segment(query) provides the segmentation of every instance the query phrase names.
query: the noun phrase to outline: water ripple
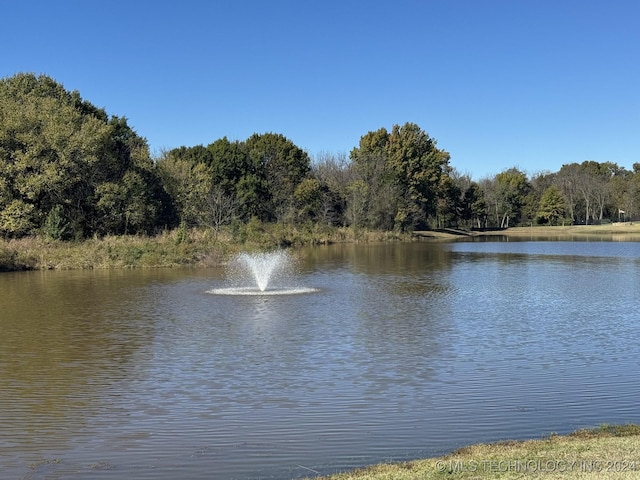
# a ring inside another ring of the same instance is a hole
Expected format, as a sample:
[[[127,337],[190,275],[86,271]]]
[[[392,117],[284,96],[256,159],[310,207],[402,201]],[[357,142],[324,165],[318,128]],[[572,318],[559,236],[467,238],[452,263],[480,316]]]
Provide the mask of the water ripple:
[[[640,348],[637,343],[635,305],[640,286],[634,261],[595,257],[585,260],[556,255],[505,256],[475,252],[471,258],[432,244],[316,250],[293,284],[315,289],[310,295],[210,295],[211,285],[224,285],[224,271],[53,272],[0,276],[0,329],[0,461],[8,478],[212,478],[296,478],[310,475],[309,469],[324,473],[373,462],[444,453],[469,443],[538,436],[603,423],[639,422],[636,399],[640,393]]]

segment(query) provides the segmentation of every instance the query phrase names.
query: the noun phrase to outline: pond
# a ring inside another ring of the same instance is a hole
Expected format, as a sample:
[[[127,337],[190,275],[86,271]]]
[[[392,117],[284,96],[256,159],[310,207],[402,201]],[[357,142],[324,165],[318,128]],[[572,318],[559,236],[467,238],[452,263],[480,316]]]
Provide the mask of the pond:
[[[640,346],[638,330],[640,244],[632,242],[474,242],[328,246],[293,251],[295,265],[286,279],[303,293],[287,295],[220,295],[211,293],[230,286],[227,269],[179,269],[2,273],[0,279],[0,468],[6,478],[290,479],[334,472],[377,462],[440,455],[467,444],[508,439],[536,438],[606,423],[640,423]]]

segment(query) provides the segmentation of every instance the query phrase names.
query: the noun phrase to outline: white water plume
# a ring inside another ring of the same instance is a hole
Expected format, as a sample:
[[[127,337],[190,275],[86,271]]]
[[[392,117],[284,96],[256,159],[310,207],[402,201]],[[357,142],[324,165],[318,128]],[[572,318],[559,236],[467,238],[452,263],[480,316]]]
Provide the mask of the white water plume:
[[[281,273],[290,265],[290,257],[283,251],[278,251],[274,252],[270,252],[249,254],[245,253],[240,254],[237,259],[240,264],[252,275],[258,288],[262,293],[266,290],[272,277]]]
[[[294,263],[290,255],[284,250],[279,251],[258,253],[242,253],[238,255],[230,262],[228,270],[231,279],[237,286],[233,287],[212,289],[208,293],[223,295],[277,295],[306,293],[317,292],[315,288],[295,286],[282,286],[283,281],[291,281]]]

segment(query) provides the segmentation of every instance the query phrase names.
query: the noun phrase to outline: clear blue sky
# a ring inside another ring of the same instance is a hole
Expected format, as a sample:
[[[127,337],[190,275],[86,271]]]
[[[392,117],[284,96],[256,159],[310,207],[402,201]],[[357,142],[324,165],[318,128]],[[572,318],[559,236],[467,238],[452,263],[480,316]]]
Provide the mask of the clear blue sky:
[[[589,160],[615,162],[627,168],[640,159],[640,0],[204,0],[112,0],[107,2],[88,0],[0,0],[0,78],[26,72],[45,73],[112,115],[126,116],[137,133],[147,138],[153,153],[180,146],[206,145],[226,135],[230,140],[243,140],[254,133],[279,132],[315,157],[319,152],[348,153],[366,132],[408,122],[416,123],[451,154],[451,165],[476,179],[516,166],[531,174],[543,170],[557,171],[565,163]]]

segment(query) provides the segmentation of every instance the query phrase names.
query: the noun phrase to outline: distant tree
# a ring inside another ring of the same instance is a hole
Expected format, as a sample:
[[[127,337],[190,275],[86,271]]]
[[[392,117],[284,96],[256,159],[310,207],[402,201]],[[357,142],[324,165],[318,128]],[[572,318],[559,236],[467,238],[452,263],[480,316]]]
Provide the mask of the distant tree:
[[[176,160],[181,160],[193,165],[200,163],[210,166],[213,162],[213,155],[209,148],[202,145],[196,145],[191,147],[181,146],[170,150],[170,155]]]
[[[364,227],[368,226],[368,219],[369,213],[367,209],[367,205],[370,194],[369,188],[364,180],[355,180],[348,185],[347,190],[347,207],[345,213],[348,225],[355,227]]]
[[[441,228],[457,225],[457,222],[461,217],[463,207],[460,188],[449,175],[441,175],[436,198],[436,218],[437,226]]]
[[[633,211],[635,202],[632,185],[635,174],[624,169],[612,162],[585,161],[580,164],[575,163],[564,165],[556,175],[556,182],[565,197],[568,213],[574,221],[581,223],[598,222],[604,220],[605,216],[618,218],[618,210]]]
[[[533,173],[528,181],[530,187],[524,199],[522,210],[521,223],[530,225],[538,220],[537,214],[542,196],[546,189],[554,183],[555,175],[547,171]]]
[[[274,218],[272,206],[270,201],[270,192],[266,180],[260,175],[252,173],[247,173],[241,177],[236,186],[237,198],[244,220],[254,219],[263,221],[267,221]]]
[[[266,187],[267,197],[260,200],[266,201],[266,207],[261,213],[261,220],[284,220],[294,215],[295,209],[293,197],[296,188],[310,173],[310,160],[308,155],[287,138],[280,134],[267,133],[265,134],[255,134],[248,138],[245,143],[247,152],[253,168],[260,179],[264,180],[263,186]]]
[[[6,235],[14,237],[19,237],[27,235],[34,232],[38,226],[38,214],[35,210],[34,204],[18,199],[13,199],[3,205],[3,209],[0,212],[0,230]]]
[[[509,227],[512,223],[516,224],[520,218],[523,204],[530,187],[525,173],[522,172],[515,168],[511,168],[502,172],[496,176],[497,199],[501,214],[500,227],[503,228]]]
[[[629,177],[628,182],[629,186],[624,198],[625,198],[624,203],[618,207],[625,211],[625,219],[626,218],[631,218],[640,214],[640,173],[634,167],[634,173]],[[625,205],[627,209],[625,210]]]
[[[355,225],[371,228],[389,230],[393,229],[398,212],[399,192],[390,166],[387,157],[386,149],[389,141],[389,135],[385,127],[375,131],[371,131],[361,137],[358,147],[352,150],[350,156],[357,177],[351,181],[349,189],[349,196],[354,205],[349,214],[352,222],[357,221]]]
[[[486,226],[488,211],[484,193],[480,187],[476,182],[471,182],[465,191],[463,196],[462,203],[461,218],[477,228],[482,228]]]
[[[565,212],[565,202],[563,196],[558,187],[554,185],[550,185],[545,190],[542,195],[537,213],[537,217],[538,223],[553,225],[557,225],[560,219],[564,218]]]
[[[640,202],[640,176],[622,168],[609,182],[611,216],[616,220],[632,218],[638,214]]]
[[[350,199],[355,202],[357,206],[356,210],[361,211],[358,223],[361,226],[375,229],[392,230],[396,224],[401,196],[398,186],[392,179],[384,154],[371,153],[358,156],[358,160],[355,168],[359,174],[357,178],[350,183],[349,187]],[[364,162],[365,168],[361,168]]]
[[[214,185],[209,192],[206,193],[204,201],[204,207],[200,214],[200,224],[212,228],[214,232],[218,233],[221,227],[229,224],[236,220],[238,213],[238,201],[234,194],[226,193],[221,185]]]
[[[486,217],[485,226],[500,227],[502,218],[501,203],[499,198],[496,177],[486,177],[480,180],[479,189],[483,194],[483,203],[485,204],[487,213]]]
[[[162,153],[157,162],[159,171],[165,188],[174,203],[180,223],[186,226],[196,226],[200,224],[202,217],[202,213],[206,208],[207,197],[214,187],[213,180],[210,169],[202,159],[186,153],[187,149],[181,148]]]
[[[227,196],[237,196],[236,188],[238,183],[243,176],[257,173],[262,174],[262,172],[257,171],[249,158],[246,146],[244,142],[237,141],[231,142],[225,137],[219,139],[207,146],[207,150],[209,153],[207,164],[210,168],[213,184],[219,186]]]
[[[321,219],[328,224],[337,225],[344,225],[346,221],[345,214],[347,206],[348,190],[350,183],[356,180],[357,176],[355,170],[345,154],[339,154],[321,153],[313,160],[311,175],[320,181],[322,188],[321,211]]]
[[[584,182],[585,189],[583,193],[585,197],[588,196],[593,208],[591,215],[594,221],[602,221],[604,217],[604,212],[610,195],[609,182],[618,170],[618,166],[610,162],[600,163],[593,161],[585,161],[580,165],[584,171],[585,184]]]
[[[296,210],[297,220],[302,221],[311,220],[316,221],[320,218],[323,196],[322,186],[319,180],[312,178],[308,178],[301,181],[296,188],[294,192],[294,198],[296,202]]]
[[[579,222],[579,213],[580,201],[583,181],[583,171],[577,163],[563,165],[555,177],[554,183],[558,186],[564,197],[567,212],[573,224]]]
[[[68,224],[65,220],[63,214],[63,210],[61,205],[56,205],[48,214],[41,231],[45,238],[56,240],[63,240],[67,238],[67,234]]]
[[[396,223],[401,229],[411,228],[421,224],[426,226],[427,218],[436,215],[437,205],[436,200],[439,195],[443,203],[448,203],[451,190],[455,188],[452,182],[445,178],[450,170],[448,165],[450,157],[448,153],[437,148],[434,140],[416,124],[407,123],[402,126],[394,125],[390,134],[387,148],[389,164],[396,177],[397,182],[404,197],[399,209],[399,215],[403,220]]]
[[[152,161],[146,140],[135,133],[129,126],[125,118],[113,117],[108,121],[111,131],[106,165],[93,171],[94,178],[95,200],[97,213],[91,223],[91,233],[128,233],[151,232],[160,226],[171,226],[175,224],[173,205],[162,185],[157,165]],[[103,198],[102,193],[111,191],[117,191],[116,198]],[[112,203],[110,207],[105,208],[105,203]],[[115,190],[112,185],[118,185]],[[119,221],[112,221],[117,217]]]

